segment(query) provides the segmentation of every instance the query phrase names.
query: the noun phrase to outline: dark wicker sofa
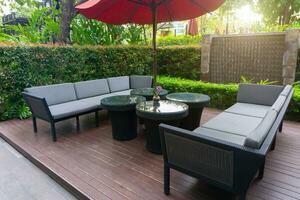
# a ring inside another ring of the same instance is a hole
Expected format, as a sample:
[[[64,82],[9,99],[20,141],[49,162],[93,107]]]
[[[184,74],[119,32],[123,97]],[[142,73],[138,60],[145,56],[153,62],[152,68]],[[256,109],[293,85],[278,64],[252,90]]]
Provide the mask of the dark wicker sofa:
[[[263,178],[265,160],[267,152],[275,148],[276,139],[276,135],[282,128],[282,122],[286,111],[293,94],[293,90],[291,86],[272,86],[249,84],[241,84],[239,88],[237,99],[237,103],[198,128],[193,131],[190,131],[163,124],[160,125],[160,134],[164,159],[164,188],[165,194],[169,194],[170,180],[170,168],[174,169],[205,181],[208,183],[233,193],[237,194],[240,199],[245,199],[248,187],[258,171],[258,178]]]
[[[76,117],[77,126],[77,130],[79,130],[79,116],[89,113],[95,112],[96,126],[99,125],[98,111],[102,109],[100,104],[100,100],[106,97],[118,95],[129,95],[131,90],[132,89],[150,87],[152,86],[152,76],[145,76],[131,75],[133,76],[112,77],[112,78],[92,80],[73,83],[67,83],[51,85],[26,88],[23,93],[22,93],[32,113],[33,128],[35,133],[37,130],[36,118],[38,118],[48,122],[51,124],[51,133],[53,142],[57,140],[56,135],[55,123],[64,120],[71,118]]]

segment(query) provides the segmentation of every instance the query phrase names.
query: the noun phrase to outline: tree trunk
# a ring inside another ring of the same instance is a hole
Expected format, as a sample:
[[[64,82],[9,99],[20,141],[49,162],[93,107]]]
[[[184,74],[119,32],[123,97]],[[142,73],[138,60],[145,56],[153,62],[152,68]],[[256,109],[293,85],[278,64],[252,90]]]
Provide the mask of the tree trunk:
[[[292,14],[292,10],[294,9],[291,8],[294,0],[288,0],[284,8],[284,10],[282,20],[282,25],[285,25],[290,23],[290,19]]]
[[[62,0],[62,11],[60,29],[60,33],[58,38],[58,42],[67,44],[71,43],[70,38],[70,28],[71,22],[76,13],[75,11],[74,4],[74,0]]]

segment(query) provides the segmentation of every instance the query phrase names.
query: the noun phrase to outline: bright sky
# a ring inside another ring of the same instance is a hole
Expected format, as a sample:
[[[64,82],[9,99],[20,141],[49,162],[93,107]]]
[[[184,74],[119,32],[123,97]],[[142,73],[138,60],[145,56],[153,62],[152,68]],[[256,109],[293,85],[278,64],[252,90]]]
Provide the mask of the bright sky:
[[[5,5],[1,7],[2,10],[4,15],[12,13],[11,12],[9,6],[9,4],[13,1],[11,0],[3,0],[4,4]]]
[[[259,14],[253,11],[249,5],[246,5],[240,8],[235,11],[235,17],[241,21],[241,22],[249,25],[257,22],[261,22],[262,20],[262,15]]]

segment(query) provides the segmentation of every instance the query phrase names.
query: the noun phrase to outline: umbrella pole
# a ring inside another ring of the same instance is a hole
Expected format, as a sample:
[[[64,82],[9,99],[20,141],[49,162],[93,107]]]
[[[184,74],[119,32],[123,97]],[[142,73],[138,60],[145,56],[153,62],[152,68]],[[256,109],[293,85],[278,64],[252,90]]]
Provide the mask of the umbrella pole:
[[[153,85],[156,86],[157,76],[157,47],[156,43],[157,27],[157,8],[155,4],[153,4],[152,7],[152,14],[153,30],[153,36],[152,40],[153,50],[152,54],[153,54]]]

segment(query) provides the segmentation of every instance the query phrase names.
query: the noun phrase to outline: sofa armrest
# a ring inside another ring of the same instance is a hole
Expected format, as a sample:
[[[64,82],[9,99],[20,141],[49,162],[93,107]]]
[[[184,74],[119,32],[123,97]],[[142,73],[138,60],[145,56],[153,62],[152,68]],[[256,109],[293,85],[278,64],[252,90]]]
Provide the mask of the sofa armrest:
[[[272,106],[282,91],[284,87],[283,86],[273,85],[250,84],[240,84],[237,96],[237,102],[245,103],[258,104],[263,105]]]
[[[189,174],[198,178],[202,178],[210,182],[225,188],[234,188],[235,186],[246,188],[261,165],[263,164],[265,156],[261,154],[259,150],[250,148],[235,144],[201,135],[179,128],[163,124],[160,124],[160,134],[164,159],[164,162],[171,167],[183,172],[189,172]]]
[[[50,121],[54,119],[53,118],[50,111],[47,103],[45,98],[44,97],[40,97],[33,95],[30,94],[26,92],[23,92],[22,94],[31,111],[33,116],[36,117],[37,117],[46,121]]]

